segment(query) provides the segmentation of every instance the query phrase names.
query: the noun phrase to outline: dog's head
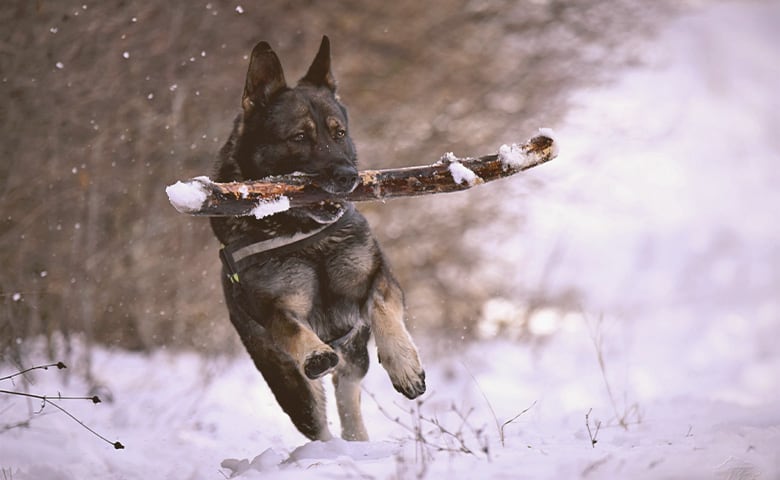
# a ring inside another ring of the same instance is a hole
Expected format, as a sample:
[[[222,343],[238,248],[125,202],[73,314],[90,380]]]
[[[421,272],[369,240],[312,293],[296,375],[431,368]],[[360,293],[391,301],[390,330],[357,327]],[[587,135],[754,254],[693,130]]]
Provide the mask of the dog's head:
[[[331,71],[330,42],[326,35],[322,40],[319,50],[307,73],[294,88],[288,87],[279,59],[267,42],[259,42],[252,51],[242,100],[243,114],[241,125],[239,165],[245,179],[259,179],[267,176],[300,172],[315,175],[317,184],[329,193],[342,194],[351,192],[358,183],[356,151],[348,133],[347,113],[336,97],[336,83]]]

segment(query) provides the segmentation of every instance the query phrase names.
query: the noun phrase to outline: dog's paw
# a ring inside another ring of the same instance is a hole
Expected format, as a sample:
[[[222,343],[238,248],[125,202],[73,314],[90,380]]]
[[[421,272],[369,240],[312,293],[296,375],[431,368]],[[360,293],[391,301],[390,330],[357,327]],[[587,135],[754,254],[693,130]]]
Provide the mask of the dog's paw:
[[[397,383],[393,380],[393,387],[399,392],[410,399],[414,399],[426,392],[425,375],[424,369],[422,370],[412,378],[402,382]]]
[[[319,378],[333,370],[339,362],[339,357],[333,350],[328,348],[326,351],[325,349],[312,352],[306,358],[304,362],[303,369],[305,374],[308,378],[313,380]]]
[[[413,399],[423,394],[426,390],[425,377],[425,373],[420,363],[419,358],[415,351],[413,355],[407,356],[397,356],[379,355],[379,360],[388,373],[394,388],[409,399]]]

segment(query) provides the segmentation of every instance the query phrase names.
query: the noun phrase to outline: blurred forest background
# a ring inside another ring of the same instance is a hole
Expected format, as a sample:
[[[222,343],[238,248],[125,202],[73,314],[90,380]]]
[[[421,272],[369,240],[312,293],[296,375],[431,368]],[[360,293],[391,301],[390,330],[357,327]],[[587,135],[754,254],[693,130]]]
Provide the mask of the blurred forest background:
[[[324,33],[332,38],[335,72],[363,169],[432,163],[449,150],[460,156],[494,153],[500,144],[523,141],[542,127],[555,127],[567,111],[569,95],[579,88],[608,81],[617,69],[638,61],[642,43],[671,12],[673,2],[528,0],[358,1],[189,1],[151,2],[127,0],[88,1],[20,0],[0,4],[0,123],[2,127],[0,185],[0,358],[19,361],[26,339],[46,337],[53,355],[75,338],[129,349],[194,348],[203,352],[229,352],[238,344],[221,298],[217,249],[206,219],[182,216],[169,206],[163,187],[180,179],[211,173],[213,159],[227,136],[239,107],[248,55],[256,41],[267,40],[279,54],[290,82],[300,77],[309,64]],[[406,291],[410,322],[417,331],[470,338],[485,302],[494,297],[524,298],[527,302],[576,304],[578,295],[519,290],[501,280],[524,266],[500,260],[481,233],[491,224],[522,239],[525,200],[512,191],[512,208],[497,208],[510,192],[501,182],[463,194],[361,205]],[[525,183],[528,196],[545,186],[531,173],[511,181]]]

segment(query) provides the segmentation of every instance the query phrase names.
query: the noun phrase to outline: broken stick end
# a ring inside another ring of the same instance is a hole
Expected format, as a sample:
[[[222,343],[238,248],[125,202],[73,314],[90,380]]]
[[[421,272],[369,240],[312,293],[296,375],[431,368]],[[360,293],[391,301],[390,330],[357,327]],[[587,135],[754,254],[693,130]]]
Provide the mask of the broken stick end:
[[[521,171],[551,160],[557,156],[558,152],[558,146],[555,140],[553,131],[548,128],[539,129],[539,135],[533,137],[523,144],[501,145],[498,151],[499,159],[506,170]]]

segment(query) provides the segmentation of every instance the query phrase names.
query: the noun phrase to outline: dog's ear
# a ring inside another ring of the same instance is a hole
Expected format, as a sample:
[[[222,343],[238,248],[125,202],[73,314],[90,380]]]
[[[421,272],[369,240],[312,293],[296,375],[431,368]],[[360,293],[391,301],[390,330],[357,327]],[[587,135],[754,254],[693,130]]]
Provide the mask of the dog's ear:
[[[307,83],[319,87],[323,86],[335,93],[336,87],[336,82],[331,70],[330,42],[328,36],[323,36],[318,52],[306,75],[301,80],[302,83]]]
[[[243,110],[248,114],[257,106],[266,105],[273,96],[287,86],[280,61],[267,42],[262,41],[255,46],[251,55],[242,102]]]

